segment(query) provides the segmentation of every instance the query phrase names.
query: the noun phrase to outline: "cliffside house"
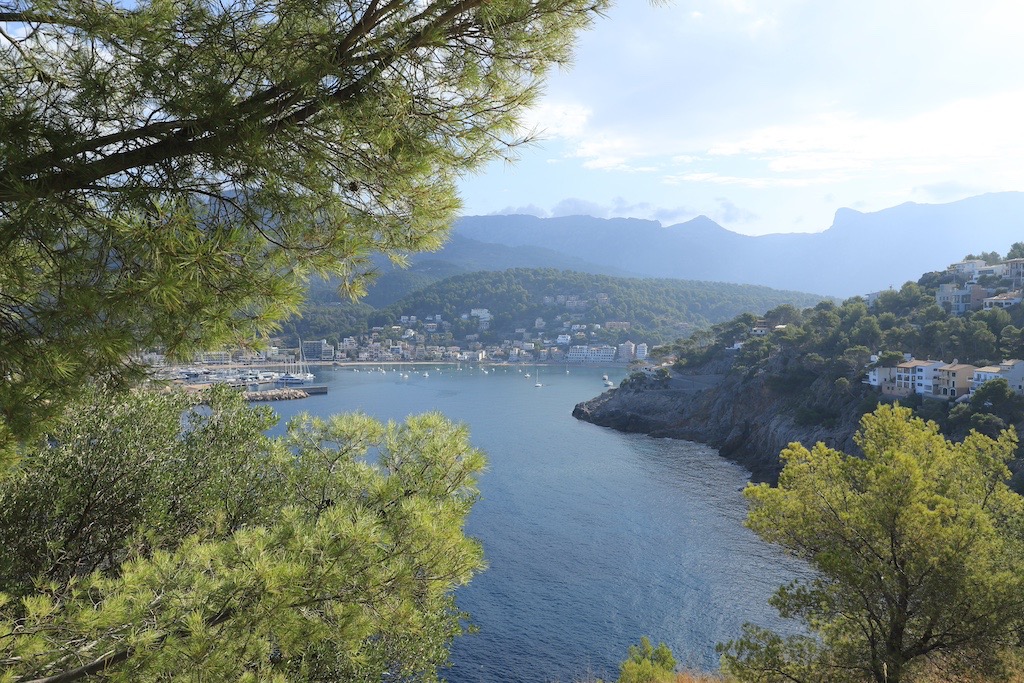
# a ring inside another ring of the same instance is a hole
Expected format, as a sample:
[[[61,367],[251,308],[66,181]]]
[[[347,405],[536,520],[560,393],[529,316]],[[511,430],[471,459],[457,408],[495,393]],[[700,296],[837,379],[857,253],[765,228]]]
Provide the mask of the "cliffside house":
[[[986,261],[979,259],[970,259],[952,264],[947,268],[948,271],[967,279],[972,280],[978,277],[979,271],[987,266]]]
[[[972,393],[988,381],[1001,378],[1007,381],[1011,390],[1020,395],[1024,395],[1024,360],[1011,359],[1002,361],[999,365],[977,368],[973,374],[970,389]]]
[[[947,363],[940,360],[911,360],[897,365],[894,382],[881,384],[883,395],[898,397],[904,397],[914,393],[925,395],[932,395],[936,370]]]
[[[968,284],[961,287],[954,283],[944,283],[939,285],[936,295],[936,303],[954,315],[963,315],[969,311],[978,310],[983,307],[984,300],[989,294],[988,290],[976,284]]]
[[[896,379],[897,367],[873,367],[868,369],[866,376],[863,383],[887,393],[883,387],[887,384],[891,385],[895,383]]]
[[[1017,259],[1011,259],[1004,262],[1007,269],[1006,273],[1006,277],[1012,281],[1012,286],[1019,287],[1024,286],[1024,257]]]
[[[973,376],[977,366],[967,364],[953,363],[948,365],[943,365],[935,369],[932,391],[931,396],[951,400],[969,393]]]
[[[986,297],[983,301],[983,309],[988,310],[995,308],[1007,308],[1011,306],[1021,304],[1024,299],[1024,292],[1018,290],[997,295],[990,297]]]

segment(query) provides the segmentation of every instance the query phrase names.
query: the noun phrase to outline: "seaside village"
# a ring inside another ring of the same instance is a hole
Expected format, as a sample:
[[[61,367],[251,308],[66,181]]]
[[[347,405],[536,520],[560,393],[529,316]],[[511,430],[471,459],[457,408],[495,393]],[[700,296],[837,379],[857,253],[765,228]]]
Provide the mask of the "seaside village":
[[[1024,360],[1016,359],[1004,360],[998,364],[980,367],[955,361],[947,363],[940,360],[920,359],[905,356],[905,361],[893,367],[871,367],[864,382],[888,396],[905,397],[915,393],[923,397],[947,400],[968,400],[971,393],[988,381],[999,378],[1006,379],[1011,390],[1020,395],[1024,395]],[[951,314],[962,315],[972,311],[1018,306],[1024,301],[1024,259],[1013,259],[1001,263],[989,264],[982,260],[966,260],[950,265],[947,272],[953,275],[954,282],[940,284],[936,296],[936,302]],[[876,292],[865,296],[869,306],[882,292]]]
[[[337,347],[324,340],[303,341],[299,349],[283,349],[273,345],[264,351],[211,351],[200,354],[192,368],[164,368],[163,375],[188,383],[277,384],[310,384],[314,378],[305,364],[452,362],[605,364],[644,361],[648,356],[648,344],[628,341],[617,345],[582,343],[602,331],[630,331],[630,322],[585,323],[579,313],[561,322],[558,333],[545,335],[547,324],[543,318],[537,318],[532,329],[516,328],[514,338],[491,344],[481,343],[479,334],[467,334],[464,345],[451,343],[450,326],[440,315],[429,315],[420,321],[415,315],[401,316],[397,325],[373,327],[367,335],[343,338]],[[964,363],[912,358],[907,354],[904,361],[892,367],[869,367],[864,382],[888,396],[899,398],[916,393],[924,397],[948,400],[967,400],[972,392],[990,379],[1004,378],[1014,392],[1024,395],[1024,359],[1011,359],[982,367]],[[939,285],[935,301],[951,314],[960,315],[973,311],[1016,306],[1024,302],[1024,258],[992,264],[972,259],[950,265],[946,272],[954,280]],[[295,366],[288,372],[281,373],[252,370],[217,370],[213,368],[230,365],[274,364]],[[473,308],[460,318],[474,322],[481,333],[488,330],[493,317],[487,308]],[[585,302],[574,296],[547,297],[544,303],[561,304],[580,309]],[[165,367],[165,359],[158,353],[145,353],[141,360],[155,368]],[[760,322],[751,331],[752,336],[766,336],[779,329]],[[882,292],[875,292],[863,297],[870,306]],[[449,344],[430,342],[447,337]]]
[[[309,370],[309,365],[341,365],[347,363],[414,363],[447,362],[607,364],[643,361],[648,358],[648,344],[626,341],[618,345],[586,342],[603,332],[628,333],[632,323],[623,321],[584,322],[582,313],[570,313],[553,322],[558,332],[549,332],[544,318],[536,318],[532,328],[515,328],[512,339],[485,345],[480,334],[490,329],[493,317],[488,308],[473,308],[459,317],[473,324],[477,332],[466,336],[463,344],[452,343],[451,324],[440,315],[428,315],[421,319],[414,315],[402,315],[395,325],[374,327],[365,335],[343,338],[337,346],[324,339],[301,342],[298,348],[268,347],[265,351],[242,350],[207,351],[198,355],[190,367],[168,367],[163,355],[157,352],[145,352],[140,360],[156,370],[157,376],[191,385],[203,385],[221,383],[258,390],[263,385],[302,385],[293,388],[308,392],[315,377]],[[584,310],[589,302],[576,295],[545,297],[544,303],[574,311]],[[283,372],[233,366],[279,365],[288,369]],[[608,299],[606,294],[598,294],[598,302]]]

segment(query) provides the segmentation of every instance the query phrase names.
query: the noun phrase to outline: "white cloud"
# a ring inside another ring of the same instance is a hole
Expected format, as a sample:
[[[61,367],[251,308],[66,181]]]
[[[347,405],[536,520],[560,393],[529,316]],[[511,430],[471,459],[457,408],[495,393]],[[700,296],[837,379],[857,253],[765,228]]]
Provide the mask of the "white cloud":
[[[747,223],[755,220],[759,217],[755,213],[739,206],[729,199],[724,197],[718,197],[714,200],[718,203],[718,209],[711,217],[718,222],[722,224],[726,224]]]
[[[587,215],[602,218],[607,217],[608,213],[608,209],[595,202],[577,198],[566,198],[561,201],[552,208],[550,215],[556,217],[579,215]]]
[[[899,119],[862,118],[847,114],[826,114],[805,122],[761,128],[743,136],[718,142],[708,150],[708,156],[729,157],[744,156],[767,160],[770,170],[782,173],[798,171],[821,171],[868,172],[878,164],[887,164],[910,170],[928,169],[936,163],[979,161],[1017,165],[1024,148],[1024,128],[1020,124],[1024,111],[1024,89],[978,97],[961,99]]]
[[[823,229],[837,207],[855,205],[879,209],[909,200],[945,201],[980,192],[1024,189],[1024,90],[1015,71],[1024,54],[1017,28],[1024,23],[1024,4],[1017,0],[935,0],[907,3],[867,0],[859,4],[790,0],[675,0],[671,3],[619,3],[580,40],[575,68],[557,74],[548,85],[549,99],[529,113],[528,121],[551,140],[519,179],[504,173],[482,189],[478,203],[492,209],[511,204],[551,206],[567,195],[599,205],[602,212],[652,217],[659,209],[673,216],[759,216],[737,227],[752,231],[786,231],[802,220],[806,229]],[[729,212],[716,200],[723,195],[750,214]],[[608,197],[625,197],[612,205]]]
[[[699,172],[665,176],[661,182],[670,185],[680,185],[688,183],[708,183],[722,185],[742,186],[755,189],[778,188],[801,188],[835,182],[835,178],[824,176],[793,178],[754,176],[726,175],[713,172]]]
[[[498,211],[492,212],[488,215],[530,215],[542,218],[548,217],[549,213],[544,209],[534,204],[529,204],[524,206],[508,206]]]
[[[576,103],[562,103],[551,101],[545,101],[526,111],[523,116],[523,126],[529,130],[536,131],[543,139],[564,138],[575,139],[583,136],[592,113],[589,107]]]

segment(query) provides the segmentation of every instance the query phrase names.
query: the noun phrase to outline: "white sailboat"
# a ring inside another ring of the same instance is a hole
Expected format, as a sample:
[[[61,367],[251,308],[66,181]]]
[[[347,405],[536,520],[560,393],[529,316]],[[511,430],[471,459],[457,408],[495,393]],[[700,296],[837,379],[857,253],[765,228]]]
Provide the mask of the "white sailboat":
[[[280,376],[279,381],[284,384],[301,384],[310,383],[315,380],[315,375],[307,370],[305,367],[304,357],[302,349],[302,342],[300,338],[299,343],[299,357],[296,372],[287,372]]]
[[[536,371],[536,378],[537,380],[534,386],[539,388],[543,386],[541,382],[540,381],[540,372],[539,368],[536,368],[535,373]]]

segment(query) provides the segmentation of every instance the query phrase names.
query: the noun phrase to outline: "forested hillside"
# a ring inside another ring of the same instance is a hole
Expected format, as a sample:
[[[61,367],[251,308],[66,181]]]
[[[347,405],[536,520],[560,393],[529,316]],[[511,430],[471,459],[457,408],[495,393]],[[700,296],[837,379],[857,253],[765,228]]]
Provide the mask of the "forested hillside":
[[[785,326],[764,337],[750,336],[758,317],[746,313],[655,351],[663,357],[675,357],[677,369],[687,373],[710,363],[731,362],[731,374],[775,397],[775,411],[791,417],[794,426],[835,430],[837,440],[844,438],[844,430],[852,434],[861,415],[875,408],[885,398],[861,382],[874,354],[878,356],[877,365],[890,367],[902,361],[906,352],[917,358],[984,366],[1009,358],[1024,359],[1024,307],[1018,305],[1005,309],[981,310],[961,316],[951,315],[935,303],[935,287],[945,276],[933,272],[899,289],[883,292],[871,306],[858,296],[838,305],[826,301],[804,310],[785,305],[769,311],[761,320],[770,328]],[[915,393],[899,401],[913,408],[918,415],[937,422],[946,436],[961,440],[972,428],[991,437],[1011,425],[1024,432],[1024,398],[1010,391],[1004,380],[995,380],[964,403],[925,399]],[[1024,449],[1017,449],[1015,488],[1024,491]],[[730,349],[738,342],[743,343],[739,350]]]
[[[822,297],[808,293],[782,291],[757,286],[665,279],[632,279],[550,269],[513,269],[500,272],[477,272],[454,276],[409,294],[390,306],[375,310],[364,304],[333,302],[321,291],[312,296],[319,301],[308,306],[301,319],[287,321],[284,332],[307,338],[330,338],[364,333],[368,326],[397,324],[402,316],[416,315],[418,319],[439,315],[451,325],[454,337],[480,331],[478,321],[460,319],[474,308],[486,308],[494,318],[484,336],[506,337],[520,327],[548,336],[559,332],[566,321],[603,325],[609,321],[630,322],[629,330],[598,332],[596,338],[609,342],[630,339],[662,344],[700,327],[725,320],[744,311],[764,311],[780,305],[807,306],[822,301]],[[544,328],[535,327],[538,317],[544,320]]]
[[[554,318],[574,316],[582,321],[601,324],[607,321],[630,321],[632,335],[655,341],[674,337],[673,331],[704,326],[733,316],[742,311],[762,311],[781,304],[806,305],[820,301],[822,297],[805,293],[774,290],[766,287],[669,279],[632,279],[548,269],[512,269],[499,273],[479,272],[450,278],[407,296],[381,312],[381,316],[373,319],[383,322],[402,314],[422,316],[440,313],[447,319],[457,318],[471,308],[487,307],[494,318],[492,329],[511,330],[523,327],[532,328],[537,318],[543,318],[549,328]],[[577,297],[578,305],[568,308],[557,301],[558,296]],[[545,304],[545,297],[556,300]]]

